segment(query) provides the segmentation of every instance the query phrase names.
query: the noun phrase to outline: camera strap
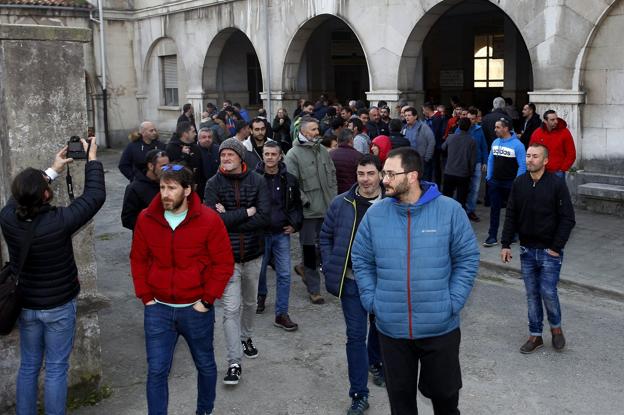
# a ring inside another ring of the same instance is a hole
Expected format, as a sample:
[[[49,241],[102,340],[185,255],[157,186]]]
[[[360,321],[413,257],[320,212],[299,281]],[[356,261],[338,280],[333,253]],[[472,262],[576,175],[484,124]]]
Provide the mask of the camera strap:
[[[67,166],[67,170],[66,179],[68,195],[71,202],[73,202],[75,198],[74,192],[73,189],[73,184],[72,177],[70,173],[70,168],[68,163]],[[91,140],[88,140],[88,145],[86,153],[87,155],[87,163],[88,161],[88,157],[90,150],[91,144]]]

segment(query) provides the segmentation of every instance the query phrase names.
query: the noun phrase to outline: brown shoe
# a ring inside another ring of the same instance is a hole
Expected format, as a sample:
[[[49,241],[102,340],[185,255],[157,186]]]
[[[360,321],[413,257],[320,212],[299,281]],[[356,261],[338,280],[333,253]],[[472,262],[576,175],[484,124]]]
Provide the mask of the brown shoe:
[[[565,338],[562,332],[561,328],[554,328],[556,329],[551,329],[552,337],[552,344],[553,348],[557,351],[561,351],[565,346],[566,343]]]
[[[325,303],[325,301],[323,297],[319,294],[310,294],[310,300],[312,303],[313,304],[320,305]]]
[[[543,346],[543,340],[541,336],[530,336],[526,343],[521,346],[520,351],[521,353],[526,354],[530,354],[532,353]]]
[[[274,326],[279,327],[285,330],[286,331],[295,331],[298,329],[298,325],[291,320],[288,314],[281,314],[275,317]]]
[[[295,273],[302,277],[304,277],[304,265],[301,263],[296,265],[295,264],[294,269]]]

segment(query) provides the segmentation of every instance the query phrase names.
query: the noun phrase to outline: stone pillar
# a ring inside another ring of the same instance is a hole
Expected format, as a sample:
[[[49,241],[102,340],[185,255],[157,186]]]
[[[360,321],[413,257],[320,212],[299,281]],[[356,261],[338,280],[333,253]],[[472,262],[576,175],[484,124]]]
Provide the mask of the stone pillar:
[[[294,112],[297,107],[298,98],[307,96],[305,92],[289,92],[287,93],[283,91],[271,91],[271,110],[269,114],[270,120],[268,121],[272,122],[279,108],[285,108],[292,122]],[[269,93],[266,91],[260,92],[260,97],[263,101],[263,106],[268,110],[268,97]]]
[[[203,90],[189,90],[187,93],[187,102],[193,105],[195,121],[196,119],[197,128],[199,128],[199,123],[201,119],[201,115],[203,111],[204,106],[203,102],[204,94]]]
[[[387,102],[391,112],[390,114],[392,118],[398,118],[399,116],[400,109],[397,107],[400,101],[406,101],[408,105],[415,106],[418,110],[424,101],[424,91],[410,91],[388,90],[377,90],[375,91],[366,91],[367,99],[370,103],[370,106],[377,106],[378,102],[382,100]]]
[[[0,202],[4,205],[9,197],[11,179],[22,169],[29,166],[43,169],[49,167],[55,154],[68,140],[71,135],[85,136],[87,125],[85,94],[83,44],[92,41],[90,29],[59,27],[0,24],[0,160]],[[101,376],[100,333],[97,310],[106,302],[97,294],[95,253],[93,239],[94,225],[90,223],[74,236],[73,246],[82,288],[78,303],[78,319],[69,375],[70,397],[99,387]],[[10,336],[0,338],[0,349],[3,353],[0,369],[0,413],[5,413],[15,402],[15,382],[19,361],[18,334],[16,329]],[[84,162],[76,161],[71,166],[75,194],[81,195],[84,180]],[[55,205],[68,205],[67,189],[63,174],[54,183]]]
[[[585,92],[568,90],[542,90],[529,92],[530,101],[536,105],[537,112],[541,117],[545,111],[551,109],[556,111],[558,116],[565,120],[575,142],[577,156],[575,166],[582,166],[582,161],[581,157],[582,153],[582,128],[581,121],[580,106],[585,103]]]

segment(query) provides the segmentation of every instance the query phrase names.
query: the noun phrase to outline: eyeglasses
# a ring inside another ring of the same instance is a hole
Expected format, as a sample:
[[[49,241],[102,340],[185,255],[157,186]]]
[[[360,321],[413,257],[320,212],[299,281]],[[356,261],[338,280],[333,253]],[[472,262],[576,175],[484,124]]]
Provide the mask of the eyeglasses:
[[[185,168],[185,166],[177,164],[170,164],[162,166],[161,170],[164,171],[170,171],[168,170],[175,171],[179,171]]]
[[[381,171],[381,174],[382,180],[386,178],[386,176],[389,180],[393,180],[396,176],[404,174],[406,174],[416,171],[414,170],[411,171],[397,172],[396,173],[391,171]]]

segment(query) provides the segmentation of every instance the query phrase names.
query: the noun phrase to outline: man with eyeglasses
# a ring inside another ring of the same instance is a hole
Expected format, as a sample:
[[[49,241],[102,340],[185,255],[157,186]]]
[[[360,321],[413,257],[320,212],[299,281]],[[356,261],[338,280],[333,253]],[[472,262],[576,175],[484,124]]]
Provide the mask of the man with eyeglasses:
[[[147,381],[147,394],[148,414],[166,414],[168,405],[168,378],[178,337],[182,336],[187,342],[197,370],[197,393],[196,414],[205,415],[212,414],[216,391],[216,368],[213,345],[214,325],[214,301],[221,297],[234,268],[234,260],[224,224],[217,214],[203,205],[193,189],[193,176],[190,170],[179,164],[163,165],[160,181],[160,197],[154,199],[139,216],[134,231],[130,257],[131,269],[136,295],[144,304],[144,327],[148,368]]]
[[[526,172],[526,152],[524,146],[511,129],[511,122],[505,118],[500,118],[495,124],[495,133],[498,138],[493,141],[488,158],[486,180],[489,189],[490,211],[490,222],[487,239],[483,244],[484,247],[492,247],[498,245],[498,231],[500,219],[500,211],[508,198],[514,179]]]
[[[409,415],[417,413],[416,396],[417,386],[425,397],[431,398],[435,414],[458,414],[459,390],[462,386],[459,361],[460,331],[460,312],[468,299],[479,265],[479,252],[475,236],[465,212],[459,203],[439,193],[436,184],[420,180],[423,170],[422,160],[416,149],[400,148],[389,152],[382,175],[387,197],[369,208],[358,228],[351,257],[362,304],[367,311],[375,315],[386,378],[386,386],[393,415]]]
[[[255,322],[259,277],[264,249],[264,234],[271,222],[271,203],[264,178],[250,169],[244,161],[246,149],[237,138],[233,137],[224,141],[219,147],[220,163],[219,171],[206,184],[204,203],[219,213],[227,228],[235,260],[234,272],[226,287],[223,297],[223,324],[227,350],[228,370],[223,382],[227,385],[238,385],[242,373],[241,362],[243,354],[248,358],[256,358],[259,352],[253,343],[252,338]]]
[[[147,208],[156,195],[159,194],[160,188],[159,179],[162,172],[162,167],[169,164],[169,157],[165,151],[154,149],[147,153],[146,158],[147,166],[145,172],[136,172],[134,180],[126,186],[122,207],[121,218],[123,226],[128,229],[133,230],[135,226],[138,215],[143,209]]]
[[[368,330],[369,313],[362,307],[352,267],[350,253],[358,226],[368,209],[383,198],[383,189],[381,185],[381,163],[377,156],[366,154],[361,157],[357,165],[357,182],[347,191],[334,198],[326,214],[320,234],[320,247],[326,284],[328,292],[340,298],[345,321],[347,338],[346,349],[350,387],[349,395],[353,401],[347,415],[361,415],[369,407],[368,372],[372,372],[374,384],[381,386],[385,383],[381,361],[377,331],[374,324],[374,316],[370,315],[371,324]]]

